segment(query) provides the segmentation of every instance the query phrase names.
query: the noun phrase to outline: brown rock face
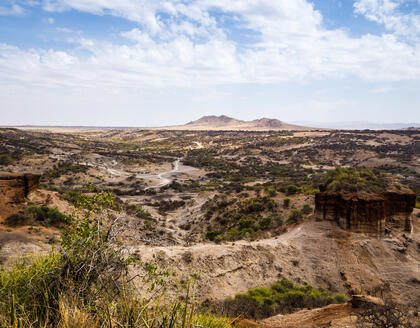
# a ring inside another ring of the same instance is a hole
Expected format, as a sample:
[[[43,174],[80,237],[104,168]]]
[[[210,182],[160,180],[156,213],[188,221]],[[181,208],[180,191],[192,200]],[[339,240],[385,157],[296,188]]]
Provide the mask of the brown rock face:
[[[350,301],[350,304],[351,302],[353,308],[357,308],[364,309],[368,308],[369,306],[376,305],[382,306],[384,305],[384,301],[383,300],[379,298],[366,295],[353,295]]]
[[[416,203],[416,197],[415,193],[401,193],[389,192],[384,194],[385,202],[385,210],[387,221],[393,228],[400,229],[407,231],[412,231],[412,213]]]
[[[6,205],[11,203],[16,204],[24,202],[26,198],[29,194],[37,189],[39,185],[40,175],[33,174],[29,173],[0,173],[0,194],[1,202]]]
[[[345,193],[325,191],[316,194],[315,199],[315,215],[318,220],[329,220],[336,221],[340,227],[349,231],[377,234],[382,235],[385,229],[385,224],[389,225],[393,228],[407,231],[411,231],[412,225],[411,217],[415,203],[416,195],[413,193],[386,192],[382,194],[354,193]]]

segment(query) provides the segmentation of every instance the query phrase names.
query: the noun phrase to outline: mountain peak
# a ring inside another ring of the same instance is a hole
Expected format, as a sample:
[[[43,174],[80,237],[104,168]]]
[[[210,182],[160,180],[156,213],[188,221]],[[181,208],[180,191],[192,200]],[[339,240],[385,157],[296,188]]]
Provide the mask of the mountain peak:
[[[167,128],[182,130],[182,129],[189,130],[211,130],[254,131],[287,130],[298,130],[303,131],[316,129],[303,126],[294,125],[283,122],[277,119],[267,118],[256,119],[251,121],[240,120],[224,115],[217,116],[215,115],[206,115],[197,120],[192,121],[184,125],[169,127]]]
[[[187,123],[187,125],[208,125],[208,124],[220,126],[222,125],[226,125],[242,123],[245,121],[238,120],[234,118],[224,115],[217,116],[215,115],[207,115],[209,116],[204,116],[197,120]]]
[[[257,127],[278,128],[280,128],[284,126],[284,123],[281,121],[277,119],[263,118],[259,119],[257,119],[250,122]]]

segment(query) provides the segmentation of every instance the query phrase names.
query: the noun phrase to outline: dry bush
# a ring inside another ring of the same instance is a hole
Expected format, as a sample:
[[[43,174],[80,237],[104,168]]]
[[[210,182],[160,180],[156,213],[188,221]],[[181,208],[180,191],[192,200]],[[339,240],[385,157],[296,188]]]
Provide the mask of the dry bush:
[[[359,315],[357,323],[357,328],[414,328],[412,321],[410,317],[409,310],[405,307],[399,304],[389,301],[382,305],[372,305],[365,311]]]

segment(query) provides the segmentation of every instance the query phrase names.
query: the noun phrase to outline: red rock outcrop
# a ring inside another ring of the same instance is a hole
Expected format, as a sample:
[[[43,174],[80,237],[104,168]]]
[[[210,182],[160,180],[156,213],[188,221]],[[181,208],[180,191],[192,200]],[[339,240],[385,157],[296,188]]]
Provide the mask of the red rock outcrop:
[[[12,204],[16,204],[23,203],[29,194],[37,189],[39,185],[40,175],[33,174],[29,173],[0,173],[0,201],[3,205]]]
[[[401,192],[393,191],[380,194],[358,193],[347,193],[324,191],[316,194],[315,199],[315,215],[318,220],[332,220],[337,222],[340,227],[349,231],[377,234],[382,235],[385,230],[385,224],[389,225],[393,228],[407,231],[411,231],[412,227],[411,217],[415,203],[416,195],[412,192]]]

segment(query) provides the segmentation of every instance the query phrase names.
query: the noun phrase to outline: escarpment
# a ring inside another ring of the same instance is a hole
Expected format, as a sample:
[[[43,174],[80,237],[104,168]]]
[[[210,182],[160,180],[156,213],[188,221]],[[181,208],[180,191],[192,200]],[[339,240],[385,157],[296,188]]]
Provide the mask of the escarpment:
[[[40,177],[40,175],[33,174],[29,173],[0,173],[0,200],[3,206],[10,204],[16,204],[23,203],[28,195],[32,192],[38,189]]]
[[[336,221],[340,227],[352,232],[358,232],[382,235],[385,231],[385,226],[406,231],[411,231],[412,227],[412,214],[415,204],[416,196],[414,192],[405,191],[403,192],[391,191],[378,194],[373,194],[361,192],[357,193],[347,193],[328,191],[324,191],[316,194],[315,199],[315,215],[318,220],[329,220]]]

